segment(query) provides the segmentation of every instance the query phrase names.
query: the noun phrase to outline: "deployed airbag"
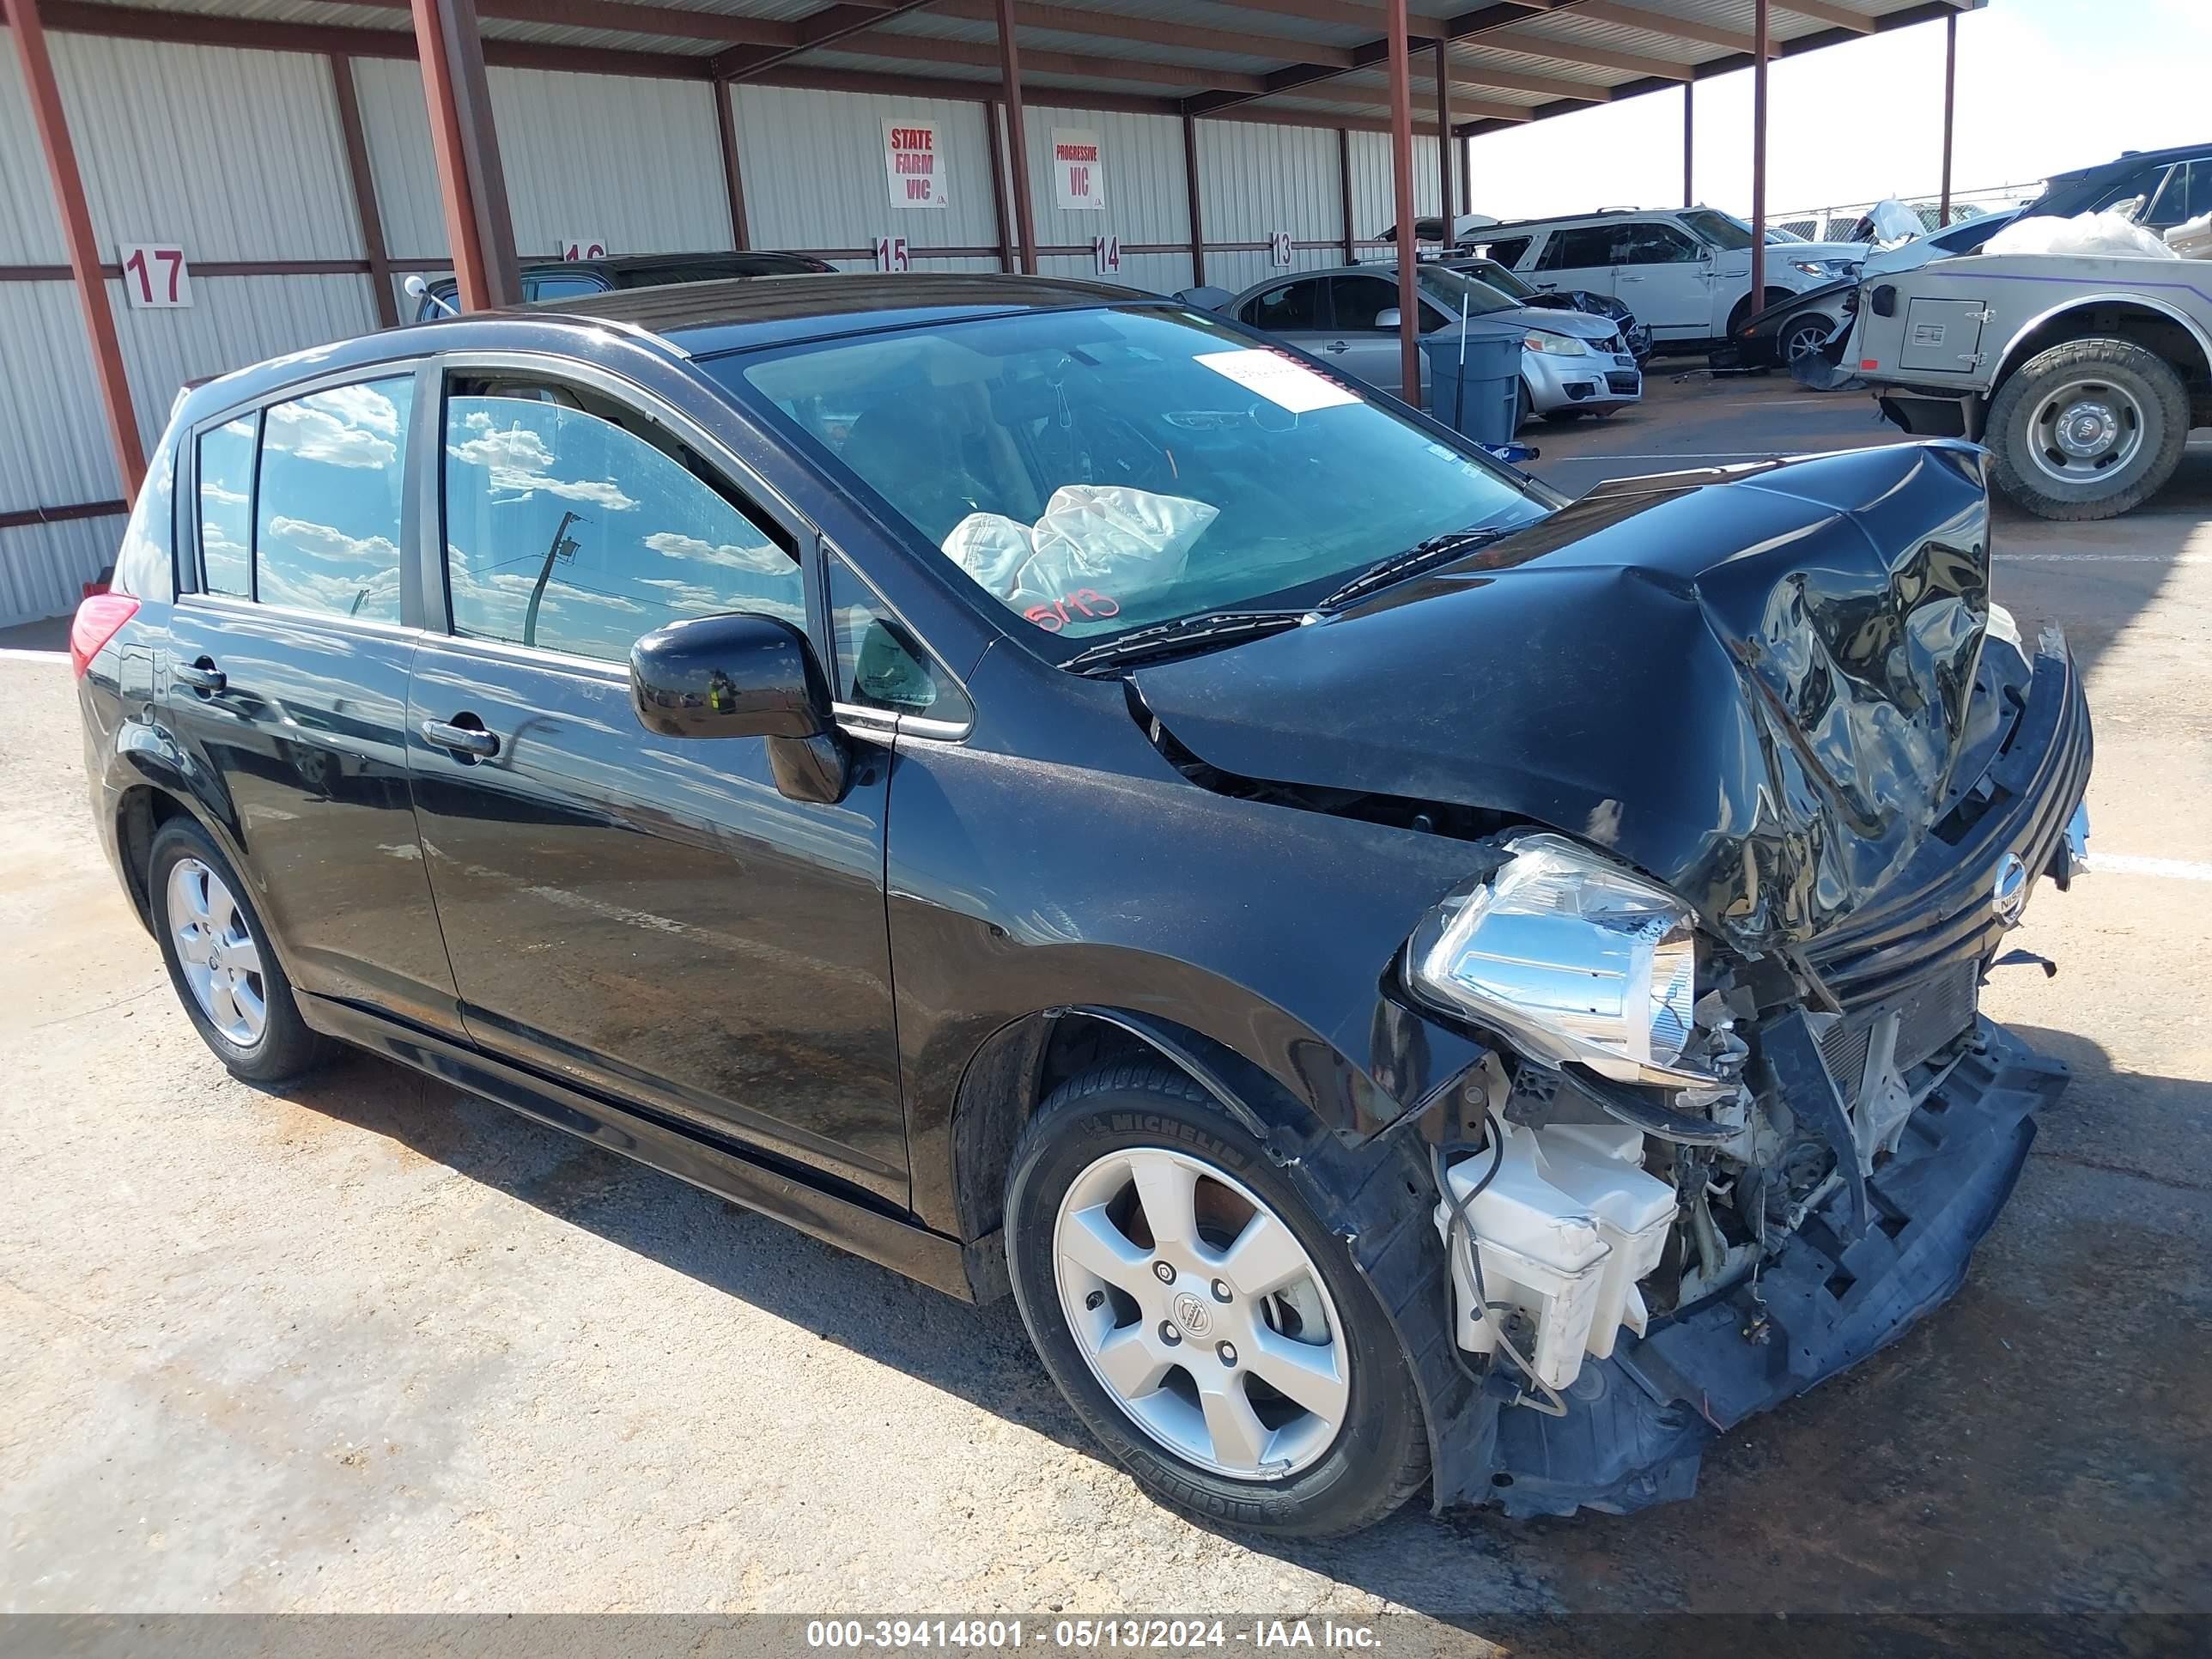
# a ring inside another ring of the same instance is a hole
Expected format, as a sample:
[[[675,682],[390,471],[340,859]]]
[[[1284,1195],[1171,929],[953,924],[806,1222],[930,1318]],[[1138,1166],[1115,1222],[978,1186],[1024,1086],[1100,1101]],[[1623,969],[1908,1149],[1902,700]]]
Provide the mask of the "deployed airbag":
[[[1218,514],[1218,509],[1204,502],[1124,486],[1066,485],[1056,490],[1034,526],[999,514],[973,513],[955,526],[942,544],[944,552],[987,590],[1038,620],[1037,611],[1057,617],[1060,600],[1087,592],[1119,606],[1115,591],[1158,587],[1180,577],[1190,548]]]

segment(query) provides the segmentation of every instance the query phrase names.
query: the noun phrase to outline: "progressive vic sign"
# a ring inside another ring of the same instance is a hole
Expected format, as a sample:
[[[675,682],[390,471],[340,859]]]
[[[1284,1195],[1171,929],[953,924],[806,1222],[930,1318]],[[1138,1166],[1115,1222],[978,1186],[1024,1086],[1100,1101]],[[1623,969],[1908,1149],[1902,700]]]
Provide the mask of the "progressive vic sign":
[[[1093,131],[1054,128],[1051,132],[1056,206],[1061,210],[1102,210],[1106,206],[1099,136]]]

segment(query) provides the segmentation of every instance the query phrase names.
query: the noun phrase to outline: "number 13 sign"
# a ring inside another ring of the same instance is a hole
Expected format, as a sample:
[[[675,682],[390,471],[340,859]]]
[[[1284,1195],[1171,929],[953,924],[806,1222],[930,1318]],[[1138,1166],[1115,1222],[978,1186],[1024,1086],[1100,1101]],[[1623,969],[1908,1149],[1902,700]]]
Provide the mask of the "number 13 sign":
[[[120,250],[124,287],[127,303],[131,308],[189,307],[192,304],[188,269],[184,249],[176,245],[124,245]]]

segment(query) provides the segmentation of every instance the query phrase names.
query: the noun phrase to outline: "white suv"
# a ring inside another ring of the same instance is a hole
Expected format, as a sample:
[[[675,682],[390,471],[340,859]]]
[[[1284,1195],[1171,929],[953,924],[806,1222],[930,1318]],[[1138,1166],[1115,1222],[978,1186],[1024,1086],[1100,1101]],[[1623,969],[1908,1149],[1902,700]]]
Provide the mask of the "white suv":
[[[1489,256],[1541,290],[1583,289],[1613,295],[1623,302],[1661,344],[1698,344],[1723,340],[1757,307],[1749,304],[1751,228],[1741,220],[1716,210],[1698,208],[1662,211],[1617,210],[1572,217],[1497,225],[1474,234]],[[1765,273],[1768,302],[1849,278],[1869,249],[1861,244],[1790,242],[1768,247]],[[1831,321],[1841,321],[1840,295]]]

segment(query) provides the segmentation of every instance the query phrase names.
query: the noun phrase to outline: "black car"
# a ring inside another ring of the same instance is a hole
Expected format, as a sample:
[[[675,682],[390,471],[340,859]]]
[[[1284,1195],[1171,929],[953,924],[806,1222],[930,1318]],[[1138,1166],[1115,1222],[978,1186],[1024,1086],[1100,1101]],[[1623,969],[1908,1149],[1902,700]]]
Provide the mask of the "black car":
[[[520,269],[521,297],[526,303],[584,298],[629,289],[746,277],[832,272],[836,268],[816,256],[774,250],[624,256],[531,264]],[[459,314],[457,281],[449,276],[418,285],[410,277],[409,289],[417,302],[416,322],[434,320]]]
[[[87,600],[71,636],[98,832],[196,1027],[231,1072],[270,1086],[351,1042],[776,1217],[963,1298],[1013,1293],[1045,1366],[1089,1429],[1162,1499],[1208,1520],[1295,1535],[1364,1526],[1418,1491],[1522,1514],[1629,1509],[1686,1494],[1714,1436],[1869,1354],[1955,1290],[2064,1073],[1977,1012],[1978,985],[2040,875],[2076,872],[2091,738],[2079,678],[2060,640],[2026,647],[1989,595],[1990,512],[1981,453],[1943,441],[1609,484],[1571,505],[1411,410],[1214,314],[1087,282],[906,275],[689,285],[392,331],[228,375],[182,400],[132,514],[112,592]]]
[[[1522,305],[1545,309],[1570,309],[1611,319],[1619,325],[1622,338],[1640,368],[1652,355],[1652,337],[1649,327],[1638,322],[1630,308],[1615,296],[1583,289],[1557,290],[1538,289],[1495,259],[1474,256],[1449,255],[1437,262],[1444,267],[1473,276],[1513,296]]]
[[[2141,201],[2136,222],[2160,234],[2212,210],[2212,143],[2201,143],[2147,152],[2128,152],[2110,161],[2051,177],[2043,193],[2022,210],[2022,217],[2047,216],[2070,217]]]

